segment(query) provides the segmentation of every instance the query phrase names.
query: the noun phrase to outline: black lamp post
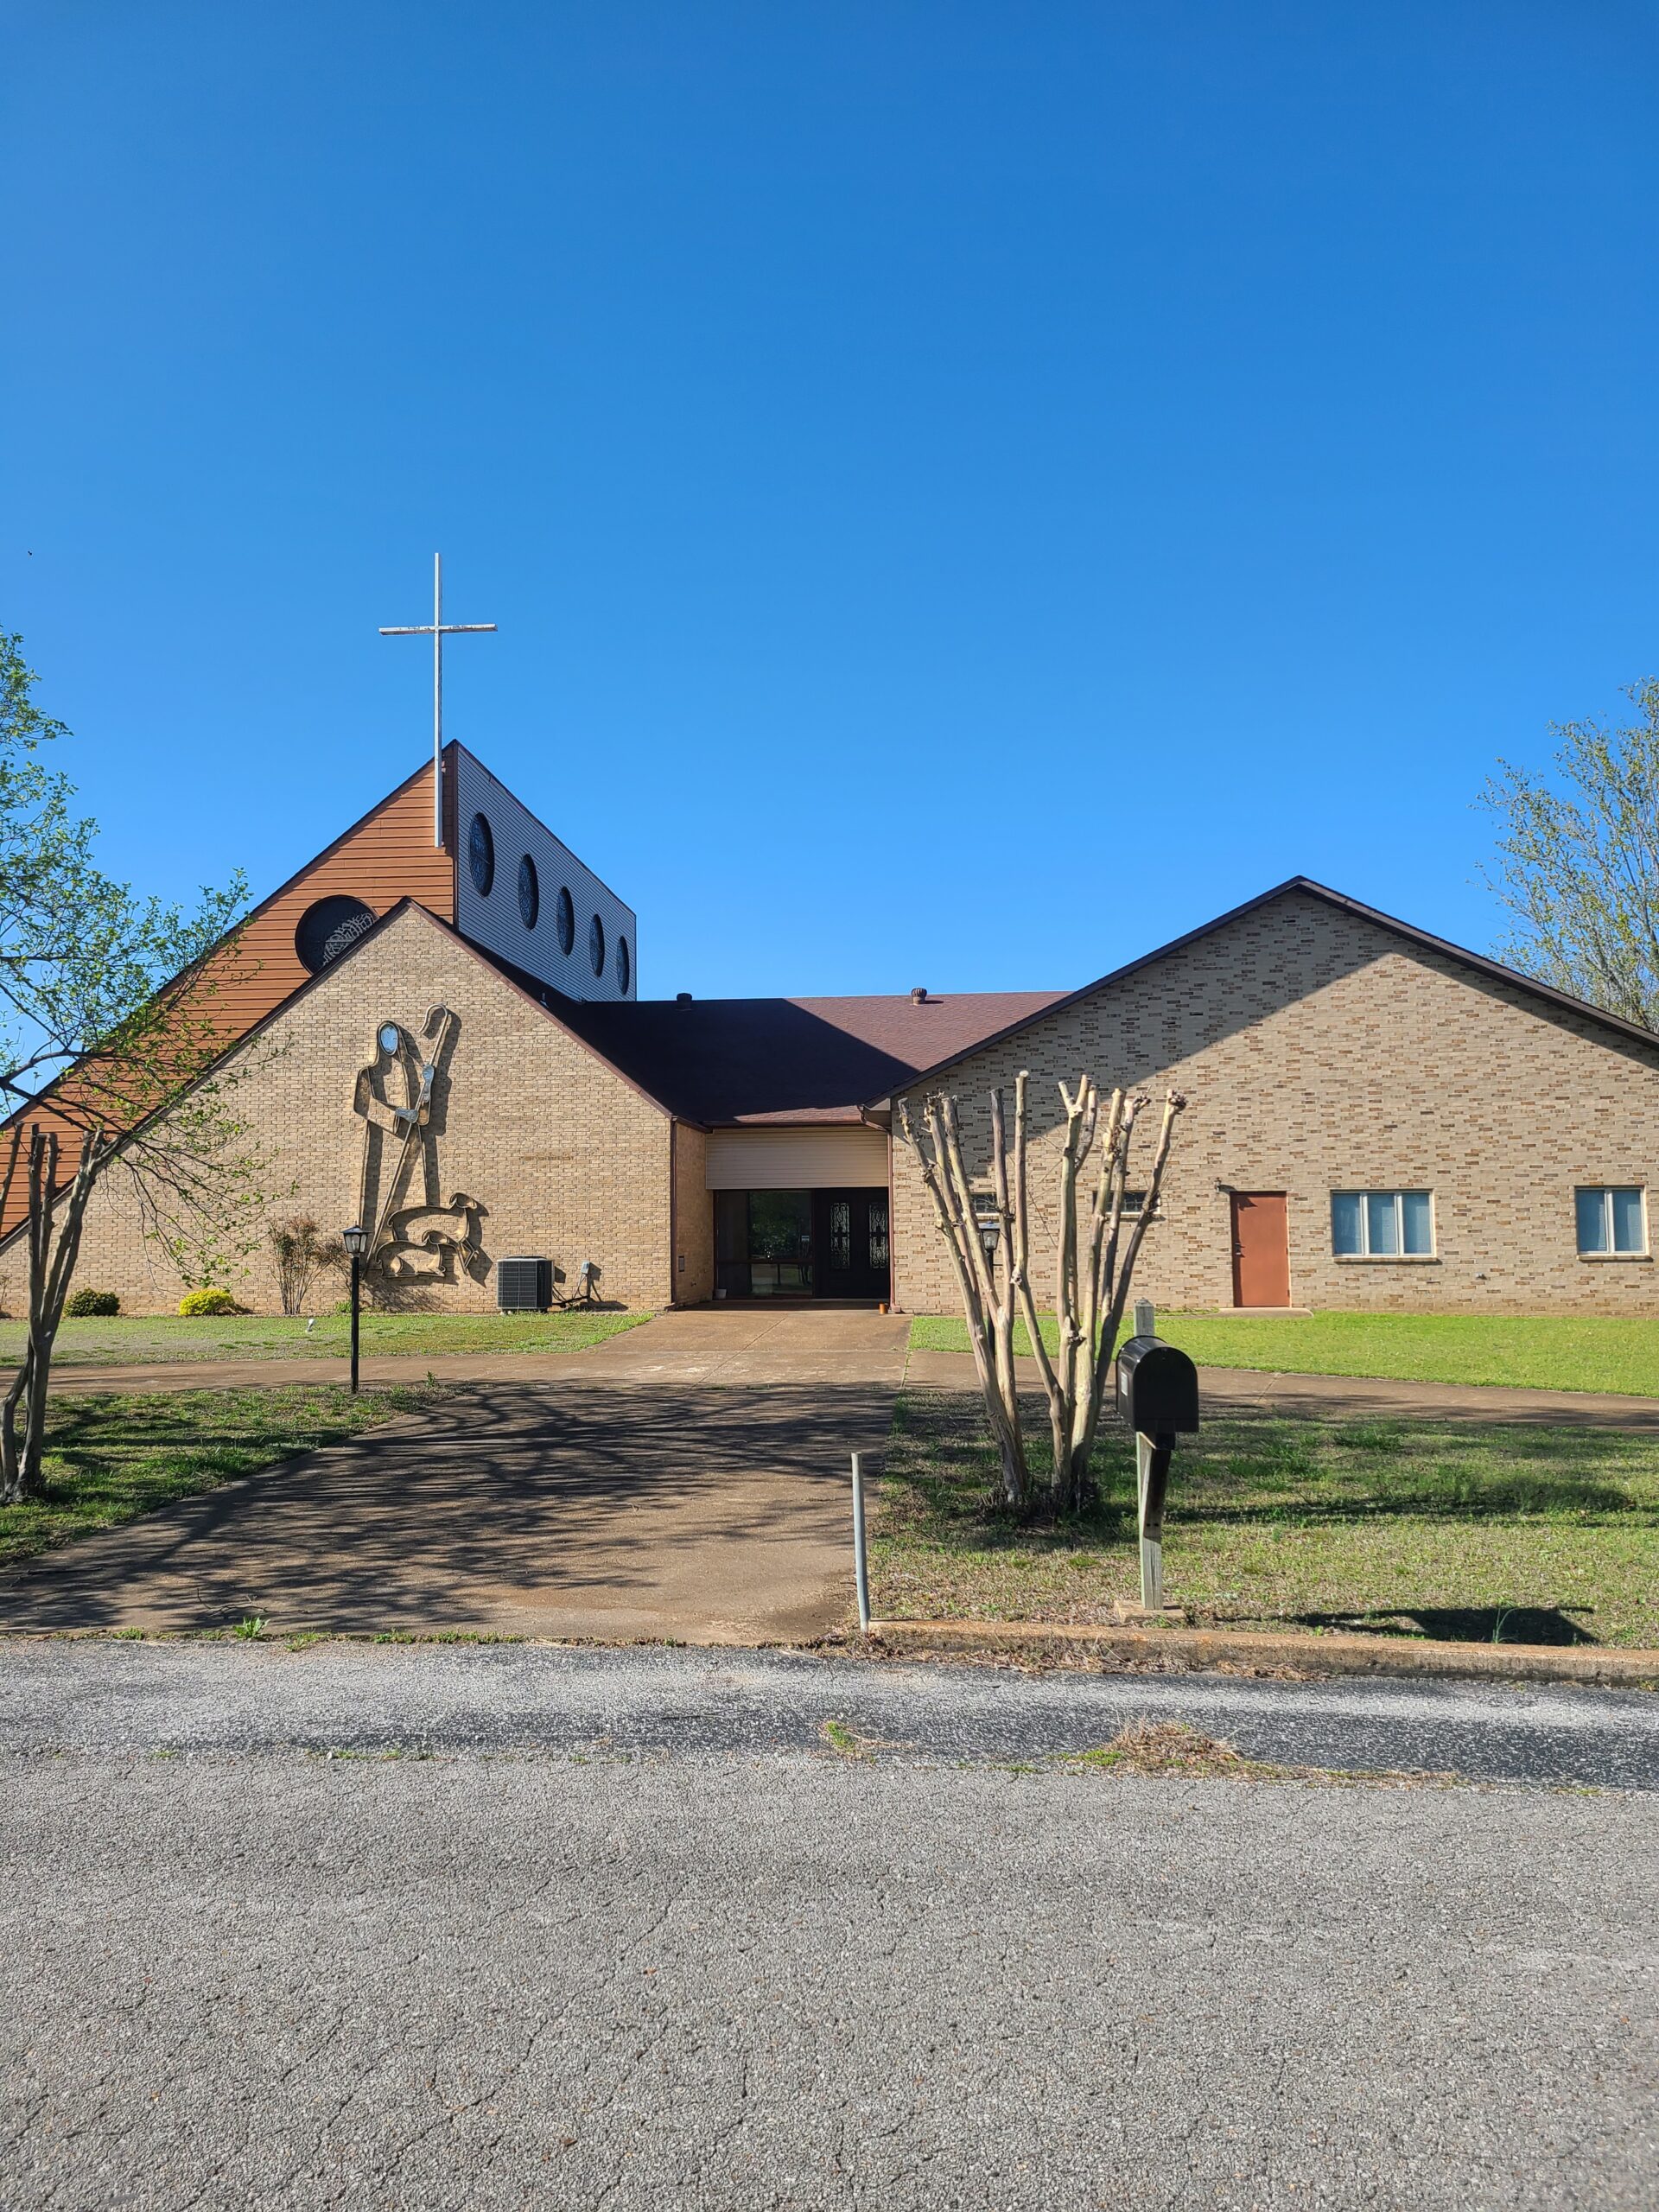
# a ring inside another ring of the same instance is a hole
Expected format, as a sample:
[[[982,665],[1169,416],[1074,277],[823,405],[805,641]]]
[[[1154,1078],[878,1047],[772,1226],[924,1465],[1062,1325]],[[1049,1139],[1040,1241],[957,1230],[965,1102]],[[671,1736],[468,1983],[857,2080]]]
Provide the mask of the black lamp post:
[[[350,1391],[356,1395],[359,1387],[359,1330],[361,1263],[369,1243],[368,1231],[355,1224],[342,1230],[342,1242],[351,1262]]]

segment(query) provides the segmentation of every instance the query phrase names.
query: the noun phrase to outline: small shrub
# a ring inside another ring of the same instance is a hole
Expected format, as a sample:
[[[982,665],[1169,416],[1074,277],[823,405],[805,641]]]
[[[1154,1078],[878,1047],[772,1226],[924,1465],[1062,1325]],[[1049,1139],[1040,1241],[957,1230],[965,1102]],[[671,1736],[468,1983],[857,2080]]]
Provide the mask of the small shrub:
[[[321,1275],[345,1271],[349,1264],[340,1236],[326,1236],[310,1217],[296,1216],[269,1224],[268,1236],[274,1259],[283,1314],[296,1317],[304,1310],[305,1300]]]
[[[71,1318],[105,1318],[115,1316],[119,1313],[119,1297],[114,1292],[82,1288],[73,1293],[67,1300],[64,1310],[66,1316]]]
[[[180,1301],[178,1312],[181,1318],[194,1318],[239,1314],[245,1310],[227,1290],[216,1287],[206,1287],[189,1291]]]

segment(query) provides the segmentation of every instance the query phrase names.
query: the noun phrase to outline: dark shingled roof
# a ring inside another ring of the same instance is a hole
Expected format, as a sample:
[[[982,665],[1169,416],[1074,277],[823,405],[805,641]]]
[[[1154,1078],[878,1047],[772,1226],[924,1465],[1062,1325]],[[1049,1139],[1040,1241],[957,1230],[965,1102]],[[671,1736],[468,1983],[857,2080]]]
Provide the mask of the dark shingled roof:
[[[563,1023],[652,1096],[681,1118],[709,1124],[859,1121],[861,1104],[1030,1016],[1065,995],[1056,992],[930,995],[921,1004],[905,997],[766,998],[602,1003],[573,1001],[536,988]]]

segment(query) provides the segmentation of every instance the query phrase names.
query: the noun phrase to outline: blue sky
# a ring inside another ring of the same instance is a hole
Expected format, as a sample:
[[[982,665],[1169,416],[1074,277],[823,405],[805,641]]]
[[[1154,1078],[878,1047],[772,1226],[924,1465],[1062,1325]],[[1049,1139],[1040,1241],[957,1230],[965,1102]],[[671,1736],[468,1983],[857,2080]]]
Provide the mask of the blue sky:
[[[1470,804],[1497,755],[1541,760],[1550,720],[1617,710],[1619,687],[1658,669],[1659,14],[1646,0],[924,4],[918,0],[693,0],[232,6],[59,0],[9,10],[0,130],[10,333],[1,355],[0,622],[22,631],[118,872],[170,893],[241,866],[267,890],[421,760],[429,734],[428,662],[376,626],[425,620],[432,550],[444,551],[449,616],[501,626],[450,652],[447,723],[637,907],[645,995],[1069,986],[1298,871],[1482,947],[1500,922],[1476,874],[1490,830]]]

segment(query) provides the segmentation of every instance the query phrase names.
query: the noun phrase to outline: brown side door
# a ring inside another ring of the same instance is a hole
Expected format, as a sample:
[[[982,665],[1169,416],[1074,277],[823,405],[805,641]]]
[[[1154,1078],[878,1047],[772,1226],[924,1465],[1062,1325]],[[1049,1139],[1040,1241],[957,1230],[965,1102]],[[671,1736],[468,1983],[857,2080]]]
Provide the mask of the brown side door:
[[[1286,1193],[1232,1193],[1231,1211],[1234,1296],[1236,1307],[1287,1307],[1291,1302]]]

